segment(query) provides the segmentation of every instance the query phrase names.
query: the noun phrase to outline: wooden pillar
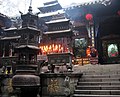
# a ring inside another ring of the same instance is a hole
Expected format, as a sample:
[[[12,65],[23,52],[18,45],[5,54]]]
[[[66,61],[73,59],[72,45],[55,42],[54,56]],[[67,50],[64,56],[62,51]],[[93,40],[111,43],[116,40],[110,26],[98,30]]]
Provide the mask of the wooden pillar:
[[[2,57],[5,57],[5,44],[3,48],[3,53]]]
[[[9,57],[12,57],[12,46],[10,45],[9,53]]]

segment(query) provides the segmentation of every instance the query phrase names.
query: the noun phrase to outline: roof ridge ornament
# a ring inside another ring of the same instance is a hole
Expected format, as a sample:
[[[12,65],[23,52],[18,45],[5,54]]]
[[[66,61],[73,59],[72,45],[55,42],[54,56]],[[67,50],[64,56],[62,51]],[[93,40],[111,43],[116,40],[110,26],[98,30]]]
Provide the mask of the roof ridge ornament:
[[[30,0],[30,5],[28,11],[30,13],[32,13],[32,5],[31,7],[32,3],[32,0]]]

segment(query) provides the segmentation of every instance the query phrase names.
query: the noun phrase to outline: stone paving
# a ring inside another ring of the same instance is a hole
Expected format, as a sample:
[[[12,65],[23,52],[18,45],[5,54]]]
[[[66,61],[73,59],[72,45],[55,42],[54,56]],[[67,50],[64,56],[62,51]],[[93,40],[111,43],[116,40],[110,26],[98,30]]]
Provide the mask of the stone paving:
[[[93,72],[94,74],[94,72],[97,73],[104,73],[113,72],[114,73],[115,71],[115,74],[117,70],[117,73],[120,73],[120,64],[107,64],[103,65],[95,64],[97,65],[88,64],[86,65],[82,65],[84,66],[78,65],[74,65],[73,67],[73,71],[76,73],[80,72],[84,73],[88,72],[89,73]]]

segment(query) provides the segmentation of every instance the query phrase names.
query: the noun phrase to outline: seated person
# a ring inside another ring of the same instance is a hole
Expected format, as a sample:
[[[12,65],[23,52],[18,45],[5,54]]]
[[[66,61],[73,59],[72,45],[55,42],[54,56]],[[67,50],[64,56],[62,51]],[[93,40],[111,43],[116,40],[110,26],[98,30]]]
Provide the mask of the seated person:
[[[93,47],[92,46],[90,54],[92,58],[93,57],[97,57],[98,55],[97,50]]]

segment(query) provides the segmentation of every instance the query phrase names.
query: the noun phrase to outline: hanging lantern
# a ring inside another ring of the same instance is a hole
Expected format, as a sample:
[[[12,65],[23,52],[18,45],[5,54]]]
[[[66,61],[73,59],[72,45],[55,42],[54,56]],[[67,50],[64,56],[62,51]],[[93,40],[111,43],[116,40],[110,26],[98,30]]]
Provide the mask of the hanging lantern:
[[[85,18],[86,16],[86,20],[90,21],[91,20],[93,19],[93,15],[91,14],[86,14]]]
[[[117,12],[120,17],[120,10]]]

